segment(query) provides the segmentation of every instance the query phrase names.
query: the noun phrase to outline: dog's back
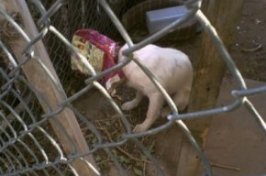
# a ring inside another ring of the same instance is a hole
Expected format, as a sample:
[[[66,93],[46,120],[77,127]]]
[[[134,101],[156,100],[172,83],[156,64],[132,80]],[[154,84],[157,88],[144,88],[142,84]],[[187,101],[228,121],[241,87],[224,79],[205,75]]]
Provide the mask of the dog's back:
[[[148,45],[133,53],[134,58],[136,59],[145,66],[156,76],[158,80],[167,91],[169,94],[173,94],[177,92],[181,89],[189,89],[190,90],[192,82],[193,72],[191,64],[189,59],[187,55],[178,50],[170,48],[164,48],[153,45]],[[133,62],[131,62],[122,69],[128,81],[128,85],[140,91],[144,94],[148,96],[158,91],[154,84],[150,80],[146,74]],[[119,57],[119,62],[126,58],[120,52]],[[128,46],[125,46],[120,50],[123,51]]]

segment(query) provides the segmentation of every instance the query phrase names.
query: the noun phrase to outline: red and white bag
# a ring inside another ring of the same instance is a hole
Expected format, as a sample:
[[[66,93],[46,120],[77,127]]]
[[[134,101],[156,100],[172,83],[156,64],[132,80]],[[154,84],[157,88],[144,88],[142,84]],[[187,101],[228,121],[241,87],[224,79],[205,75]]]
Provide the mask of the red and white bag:
[[[120,48],[118,44],[106,36],[93,29],[80,29],[75,32],[72,39],[72,44],[87,58],[88,62],[92,65],[96,72],[100,72],[106,69],[113,67],[116,63],[117,58],[119,49]],[[71,68],[78,71],[83,74],[90,76],[92,76],[90,73],[89,69],[83,64],[77,56],[72,55],[71,60]],[[122,76],[122,71],[118,71],[105,75],[101,81],[101,83],[105,85],[106,81],[110,78],[116,76],[114,77],[118,77]]]

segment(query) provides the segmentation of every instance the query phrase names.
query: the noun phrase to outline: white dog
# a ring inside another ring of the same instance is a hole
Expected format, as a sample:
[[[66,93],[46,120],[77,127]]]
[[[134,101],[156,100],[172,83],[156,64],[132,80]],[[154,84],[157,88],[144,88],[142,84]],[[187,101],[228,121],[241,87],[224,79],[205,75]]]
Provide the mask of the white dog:
[[[161,85],[165,88],[168,93],[173,99],[179,111],[185,109],[188,104],[191,90],[193,75],[193,69],[190,61],[187,55],[180,51],[175,49],[169,48],[164,48],[154,45],[148,45],[138,50],[133,53],[133,57],[150,70],[155,76]],[[136,107],[142,99],[145,94],[149,99],[149,105],[148,110],[145,121],[134,128],[134,132],[142,132],[148,130],[155,121],[159,116],[165,100],[163,96],[160,92],[144,72],[132,61],[128,64],[122,68],[122,70],[125,76],[127,86],[131,87],[137,90],[136,96],[133,100],[126,102],[122,105],[122,110],[130,110]],[[117,77],[109,79],[106,85],[107,90],[112,90],[113,85],[119,81]],[[128,48],[126,44],[119,50],[118,62],[121,62],[126,59],[126,56],[122,55],[122,51]]]

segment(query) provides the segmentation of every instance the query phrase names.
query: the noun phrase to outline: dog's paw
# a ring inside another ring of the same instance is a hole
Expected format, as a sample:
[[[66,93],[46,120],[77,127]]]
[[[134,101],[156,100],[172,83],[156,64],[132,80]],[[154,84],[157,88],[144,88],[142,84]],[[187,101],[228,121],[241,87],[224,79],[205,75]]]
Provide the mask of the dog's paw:
[[[134,133],[138,133],[143,132],[147,130],[146,126],[142,124],[138,124],[138,126],[137,124],[133,130]]]
[[[137,106],[131,101],[127,102],[124,102],[126,103],[122,104],[121,108],[123,108],[121,109],[127,111],[131,110]]]

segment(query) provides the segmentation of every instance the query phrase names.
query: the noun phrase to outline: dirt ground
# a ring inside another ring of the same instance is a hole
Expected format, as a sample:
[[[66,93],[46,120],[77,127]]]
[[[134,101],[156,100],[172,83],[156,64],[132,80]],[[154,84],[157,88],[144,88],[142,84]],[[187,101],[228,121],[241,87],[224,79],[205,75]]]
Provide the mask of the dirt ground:
[[[266,159],[265,155],[266,141],[266,137],[265,133],[255,119],[243,105],[242,107],[232,112],[215,116],[211,124],[206,146],[205,151],[210,161],[214,164],[213,167],[214,176],[259,176],[266,173]],[[222,89],[218,100],[217,105],[222,105],[227,104],[233,101],[233,99],[230,95],[231,90],[236,87],[236,82],[231,79],[225,79],[222,85]],[[262,94],[260,95],[252,96],[250,99],[265,121],[266,119],[266,112],[265,108],[266,104],[265,100],[266,98],[266,94]],[[247,85],[251,87],[265,86],[265,83],[246,79]],[[218,167],[222,165],[226,167]]]
[[[253,131],[252,127],[256,131],[258,130],[256,125],[251,125],[250,133],[242,133],[249,137],[239,137],[242,131],[246,131],[246,128],[250,121],[245,119],[237,118],[233,121],[229,122],[228,117],[221,118],[214,118],[220,120],[213,120],[212,126],[208,140],[206,152],[210,158],[222,164],[238,167],[242,167],[240,171],[234,171],[226,169],[215,170],[215,176],[226,175],[248,176],[249,175],[266,173],[264,154],[262,146],[265,146],[265,136]],[[234,44],[228,49],[244,77],[250,79],[260,81],[266,81],[266,37],[265,33],[266,27],[266,0],[244,0],[244,4],[241,21],[236,28],[236,38]],[[157,135],[141,140],[146,142],[146,146],[151,148],[156,157],[160,160],[168,175],[175,175],[177,160],[179,153],[172,153],[178,149],[172,150],[178,145],[174,145],[180,142],[179,137],[181,135],[177,128],[173,127]],[[107,103],[106,99],[97,92],[93,91],[88,94],[77,101],[74,105],[87,117],[96,117],[101,120],[105,119],[109,121],[107,125],[113,125],[117,123],[110,122],[110,119],[117,119],[116,113],[112,110],[111,105]],[[138,108],[129,112],[125,112],[130,121],[133,125],[140,122],[144,119],[147,108],[147,100],[144,100]],[[187,41],[182,44],[178,45],[178,48],[184,51],[190,56],[192,61],[197,57],[196,49],[200,44],[198,35],[195,39]],[[124,89],[119,91],[122,99],[116,101],[120,104],[134,96],[134,92],[129,89]],[[141,154],[128,146],[123,146],[120,151],[122,150],[127,153],[130,153],[137,158],[142,156]],[[142,169],[138,162],[134,158],[130,158],[132,162],[129,167],[134,172],[135,168]],[[247,139],[254,143],[248,148],[243,148]],[[116,136],[122,131],[116,129],[115,131],[106,133]],[[241,111],[230,116],[237,116],[242,117],[245,111]],[[169,146],[166,136],[175,139]],[[266,104],[261,100],[255,103],[262,109],[262,103]],[[231,132],[236,135],[229,139]],[[155,125],[161,124],[166,121],[162,120]],[[253,85],[261,85],[261,83],[251,83]],[[244,155],[253,151],[254,154]],[[253,157],[250,163],[248,157]],[[262,142],[262,145],[255,143],[256,142]],[[150,171],[148,175],[154,175]],[[237,120],[241,121],[239,126]],[[225,148],[225,150],[219,150],[217,149]],[[230,80],[230,75],[226,77]],[[224,129],[220,127],[224,125]],[[239,151],[243,152],[243,156],[240,152]],[[225,141],[227,144],[223,145]],[[259,153],[256,152],[258,148]],[[155,143],[152,142],[154,139]],[[232,162],[232,157],[234,158]]]
[[[235,45],[231,48],[231,52],[233,57],[240,69],[243,75],[247,78],[262,81],[266,81],[266,37],[265,33],[266,27],[266,0],[245,0],[242,18],[240,23],[237,28],[237,32]]]

